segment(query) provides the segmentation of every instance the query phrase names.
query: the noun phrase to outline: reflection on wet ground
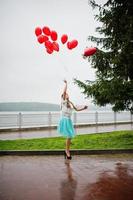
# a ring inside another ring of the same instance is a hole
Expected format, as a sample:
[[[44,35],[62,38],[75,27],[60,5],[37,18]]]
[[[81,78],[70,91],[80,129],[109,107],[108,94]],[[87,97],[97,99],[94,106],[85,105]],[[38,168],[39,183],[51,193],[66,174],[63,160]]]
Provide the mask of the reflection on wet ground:
[[[104,156],[106,155],[94,156],[73,156],[73,160],[65,162],[63,156],[0,156],[0,200],[133,200],[133,154],[124,154],[122,155],[112,155]]]

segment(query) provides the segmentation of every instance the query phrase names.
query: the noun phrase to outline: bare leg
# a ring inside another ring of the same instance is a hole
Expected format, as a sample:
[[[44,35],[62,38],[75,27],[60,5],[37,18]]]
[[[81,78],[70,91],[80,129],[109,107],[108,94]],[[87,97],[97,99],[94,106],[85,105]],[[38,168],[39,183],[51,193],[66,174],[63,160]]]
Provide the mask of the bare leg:
[[[70,155],[70,150],[71,138],[67,138],[66,141],[66,152],[69,157]]]

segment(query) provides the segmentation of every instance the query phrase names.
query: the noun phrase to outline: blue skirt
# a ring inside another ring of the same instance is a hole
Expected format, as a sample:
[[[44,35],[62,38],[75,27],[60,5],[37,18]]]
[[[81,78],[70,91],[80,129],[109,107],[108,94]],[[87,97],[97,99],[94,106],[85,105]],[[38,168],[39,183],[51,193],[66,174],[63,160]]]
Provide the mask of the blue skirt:
[[[63,136],[67,138],[73,138],[75,135],[75,133],[73,125],[71,118],[66,117],[62,117],[59,122],[58,128],[58,132]]]

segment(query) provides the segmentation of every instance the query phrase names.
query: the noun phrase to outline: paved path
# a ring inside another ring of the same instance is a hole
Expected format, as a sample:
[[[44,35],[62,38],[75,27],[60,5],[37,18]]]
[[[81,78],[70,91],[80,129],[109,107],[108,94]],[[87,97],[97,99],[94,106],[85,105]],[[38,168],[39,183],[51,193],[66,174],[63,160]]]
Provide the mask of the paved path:
[[[52,137],[56,137],[60,135],[57,132],[57,130],[37,130],[33,131],[33,130],[31,131],[26,131],[10,132],[0,132],[0,140],[7,140],[7,139],[11,140],[23,138],[37,138]],[[93,133],[108,132],[116,130],[133,130],[133,125],[129,124],[121,124],[119,125],[110,125],[94,126],[90,126],[83,128],[76,128],[76,133],[79,134],[89,134]]]
[[[133,154],[128,154],[120,155],[116,155],[106,155],[78,156],[73,156],[73,160],[69,162],[65,162],[63,156],[0,156],[0,200],[102,200],[133,200]]]

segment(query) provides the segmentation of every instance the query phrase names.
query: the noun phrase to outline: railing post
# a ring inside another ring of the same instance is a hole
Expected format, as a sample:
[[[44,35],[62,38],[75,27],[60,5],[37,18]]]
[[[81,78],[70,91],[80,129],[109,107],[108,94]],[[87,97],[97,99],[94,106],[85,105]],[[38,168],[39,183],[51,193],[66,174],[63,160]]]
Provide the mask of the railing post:
[[[97,126],[98,122],[98,112],[96,110],[95,115],[95,123]]]
[[[116,128],[117,122],[117,112],[114,111],[114,128]]]
[[[18,119],[18,124],[20,130],[22,127],[22,114],[23,113],[19,112]]]
[[[96,110],[95,115],[95,120],[96,130],[96,134],[98,131],[98,112]]]
[[[116,124],[117,120],[117,114],[114,110],[114,124]]]
[[[130,114],[131,124],[131,128],[132,130],[133,120],[133,116],[131,111]]]
[[[49,129],[51,129],[52,121],[52,116],[50,111],[48,114],[48,123]]]

